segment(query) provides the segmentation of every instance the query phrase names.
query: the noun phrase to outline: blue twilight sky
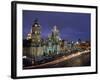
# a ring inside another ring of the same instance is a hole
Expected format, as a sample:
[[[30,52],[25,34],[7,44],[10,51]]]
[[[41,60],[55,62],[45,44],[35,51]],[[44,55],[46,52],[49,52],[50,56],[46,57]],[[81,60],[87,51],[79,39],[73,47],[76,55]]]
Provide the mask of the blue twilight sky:
[[[56,25],[60,32],[60,35],[61,39],[70,40],[76,41],[77,40],[80,38],[82,40],[90,40],[91,30],[90,31],[91,25],[90,26],[91,22],[91,15],[87,13],[77,13],[61,12],[53,12],[41,11],[37,11],[23,10],[23,38],[25,38],[30,31],[31,27],[32,29],[32,24],[33,24],[35,19],[38,18],[38,21],[41,26],[41,36],[42,38],[46,38],[48,35],[49,34],[51,33],[52,28]]]

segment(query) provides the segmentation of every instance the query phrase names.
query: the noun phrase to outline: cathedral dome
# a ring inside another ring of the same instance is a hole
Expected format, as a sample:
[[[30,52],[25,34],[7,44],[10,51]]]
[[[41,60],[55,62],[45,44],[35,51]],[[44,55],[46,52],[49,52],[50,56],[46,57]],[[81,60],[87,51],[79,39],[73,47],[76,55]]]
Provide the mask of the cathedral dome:
[[[35,19],[33,24],[32,27],[40,27],[40,26],[37,19]]]

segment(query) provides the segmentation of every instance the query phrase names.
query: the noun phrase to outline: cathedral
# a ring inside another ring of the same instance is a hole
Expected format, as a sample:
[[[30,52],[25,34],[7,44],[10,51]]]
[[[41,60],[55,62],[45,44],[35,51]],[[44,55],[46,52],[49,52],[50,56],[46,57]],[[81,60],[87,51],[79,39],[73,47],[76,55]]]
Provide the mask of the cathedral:
[[[60,53],[61,37],[60,39],[59,33],[59,29],[58,31],[57,26],[54,26],[53,29],[52,29],[50,34],[48,34],[47,39],[43,39],[41,36],[41,26],[38,21],[39,20],[34,20],[34,22],[32,26],[31,30],[27,36],[28,37],[24,40],[23,41],[23,56],[26,56],[34,59],[42,56],[50,56],[55,55]]]

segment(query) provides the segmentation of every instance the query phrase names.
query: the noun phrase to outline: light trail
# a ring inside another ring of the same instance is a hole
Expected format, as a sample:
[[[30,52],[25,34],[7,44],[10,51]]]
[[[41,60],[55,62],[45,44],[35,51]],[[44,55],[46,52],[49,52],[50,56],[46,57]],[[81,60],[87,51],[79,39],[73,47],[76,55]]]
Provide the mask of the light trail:
[[[50,65],[56,64],[62,62],[66,60],[68,60],[72,58],[76,57],[80,55],[89,53],[91,51],[89,50],[84,50],[86,51],[74,53],[68,56],[64,56],[59,59],[49,62],[42,64],[34,66],[24,67],[25,69],[29,69],[41,67],[45,66]]]

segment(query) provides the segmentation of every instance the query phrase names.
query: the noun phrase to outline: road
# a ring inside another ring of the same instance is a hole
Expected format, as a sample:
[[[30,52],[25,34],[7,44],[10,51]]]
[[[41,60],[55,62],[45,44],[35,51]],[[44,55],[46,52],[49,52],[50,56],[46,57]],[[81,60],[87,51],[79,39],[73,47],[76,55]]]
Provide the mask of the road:
[[[86,51],[74,53],[68,56],[63,56],[60,58],[50,62],[38,65],[34,66],[24,67],[24,69],[30,69],[43,68],[47,68],[60,67],[66,67],[79,66],[89,66],[90,64],[90,50],[84,50]]]

